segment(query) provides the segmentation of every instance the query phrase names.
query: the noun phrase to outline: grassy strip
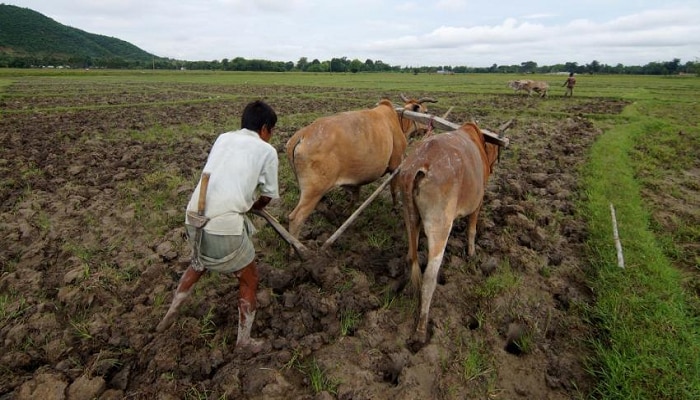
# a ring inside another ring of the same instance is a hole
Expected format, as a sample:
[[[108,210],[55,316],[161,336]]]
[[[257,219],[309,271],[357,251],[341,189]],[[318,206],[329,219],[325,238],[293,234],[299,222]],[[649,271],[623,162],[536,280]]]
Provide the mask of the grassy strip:
[[[668,260],[649,227],[650,217],[641,199],[639,185],[635,177],[633,162],[629,156],[636,138],[645,134],[662,130],[663,122],[639,116],[637,123],[616,126],[604,134],[592,149],[591,159],[583,175],[588,192],[588,203],[583,207],[589,219],[590,235],[590,252],[595,269],[592,273],[591,284],[598,299],[590,313],[591,321],[597,325],[599,335],[592,340],[598,356],[591,364],[591,370],[599,381],[594,396],[607,399],[691,399],[700,397],[700,355],[699,324],[689,310],[690,296],[684,292],[680,273]],[[618,268],[612,233],[610,202],[615,208],[625,259],[626,269]],[[626,111],[635,113],[634,107]]]

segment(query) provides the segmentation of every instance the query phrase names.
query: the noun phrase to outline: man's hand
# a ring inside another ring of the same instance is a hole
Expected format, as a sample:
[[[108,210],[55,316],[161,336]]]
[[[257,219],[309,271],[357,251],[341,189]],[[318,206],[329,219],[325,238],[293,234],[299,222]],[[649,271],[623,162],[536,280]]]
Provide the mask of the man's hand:
[[[271,200],[271,198],[266,196],[260,196],[253,205],[251,209],[258,210],[262,210]]]

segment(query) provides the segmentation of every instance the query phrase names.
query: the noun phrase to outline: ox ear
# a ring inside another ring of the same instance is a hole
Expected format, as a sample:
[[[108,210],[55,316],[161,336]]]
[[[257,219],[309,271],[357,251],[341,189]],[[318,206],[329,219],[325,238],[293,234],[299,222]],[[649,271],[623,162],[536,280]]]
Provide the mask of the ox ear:
[[[485,147],[489,164],[490,173],[493,173],[494,165],[498,162],[500,163],[501,146],[491,143],[486,142]]]

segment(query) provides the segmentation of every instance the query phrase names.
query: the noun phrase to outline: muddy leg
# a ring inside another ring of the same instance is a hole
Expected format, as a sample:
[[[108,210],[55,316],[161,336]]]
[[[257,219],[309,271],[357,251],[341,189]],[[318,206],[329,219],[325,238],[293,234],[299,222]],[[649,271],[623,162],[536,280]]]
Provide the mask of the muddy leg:
[[[305,221],[313,211],[325,192],[323,190],[313,191],[308,190],[306,191],[302,190],[299,202],[293,211],[289,215],[289,231],[291,235],[298,239],[300,236],[302,226]],[[290,245],[289,255],[294,256],[295,252]]]
[[[178,311],[182,303],[189,295],[193,286],[200,278],[205,271],[196,271],[189,266],[183,274],[180,280],[170,307],[168,311],[163,319],[156,328],[156,332],[161,332],[171,326],[175,319]]]
[[[356,186],[355,185],[351,186],[344,186],[344,188],[348,193],[350,197],[349,205],[348,205],[347,209],[349,209],[351,213],[354,209],[356,204],[359,202],[360,194],[360,186]]]
[[[433,294],[435,290],[439,271],[443,258],[447,241],[452,227],[452,223],[447,224],[439,223],[431,227],[426,226],[425,230],[428,241],[429,252],[428,255],[428,263],[424,272],[421,289],[421,299],[419,316],[414,338],[418,343],[427,343],[428,337],[429,311]]]
[[[467,236],[468,242],[468,256],[470,257],[474,256],[475,252],[475,240],[477,224],[478,216],[480,210],[479,206],[473,213],[469,215],[468,220]]]
[[[255,260],[235,274],[239,280],[239,297],[238,312],[239,316],[238,331],[236,346],[237,349],[245,349],[257,354],[262,349],[263,341],[251,338],[251,331],[255,316],[257,307],[256,300],[256,293],[258,282],[258,272]]]

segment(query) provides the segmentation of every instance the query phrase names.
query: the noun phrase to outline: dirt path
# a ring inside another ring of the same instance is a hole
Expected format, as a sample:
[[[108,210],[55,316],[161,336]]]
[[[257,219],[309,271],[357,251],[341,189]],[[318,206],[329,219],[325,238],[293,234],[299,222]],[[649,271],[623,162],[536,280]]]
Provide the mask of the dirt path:
[[[348,110],[348,101],[370,102],[384,94],[339,91],[327,96],[335,101],[308,102],[300,95],[310,88],[284,88],[284,102],[275,97],[279,88],[235,87],[242,99],[148,107],[149,102],[196,98],[198,93],[226,92],[232,88],[172,84],[144,90],[133,87],[95,89],[79,84],[55,89],[53,100],[44,95],[47,87],[29,82],[12,86],[0,106],[6,112],[0,120],[0,233],[2,237],[0,291],[0,399],[81,398],[400,399],[524,398],[565,399],[587,394],[592,385],[585,372],[586,338],[593,333],[581,316],[592,295],[586,287],[585,220],[573,210],[579,195],[577,171],[598,131],[581,115],[516,124],[509,133],[513,144],[503,153],[490,182],[477,233],[477,256],[466,260],[466,221],[458,221],[453,229],[431,311],[431,341],[418,349],[406,342],[413,329],[417,301],[403,292],[391,293],[402,277],[406,248],[403,223],[387,195],[382,197],[334,244],[331,256],[313,261],[325,265],[322,285],[309,278],[298,259],[286,259],[286,248],[256,216],[262,280],[254,334],[267,340],[266,350],[256,356],[235,353],[237,283],[234,278],[212,274],[201,281],[173,328],[160,335],[153,332],[189,259],[182,226],[182,210],[217,131],[159,140],[138,138],[125,132],[200,123],[222,124],[251,97],[262,92],[282,116],[300,112],[329,113]],[[350,213],[341,195],[330,197],[306,225],[303,240],[313,247],[333,232],[318,227],[338,226]],[[503,95],[489,100],[511,113],[534,106],[532,100]],[[589,99],[576,103],[577,112],[618,112],[623,105]],[[71,107],[90,104],[92,108],[57,111],[50,103],[63,96]],[[291,206],[278,202],[271,209],[284,223]],[[499,115],[482,115],[482,125],[495,127],[504,121]],[[280,144],[301,126],[279,125]],[[474,116],[454,110],[449,119],[460,122]],[[163,199],[142,198],[156,188],[168,195]],[[331,391],[314,394],[313,386],[319,383]],[[446,94],[443,109],[453,104]],[[283,196],[293,190],[282,187]]]

